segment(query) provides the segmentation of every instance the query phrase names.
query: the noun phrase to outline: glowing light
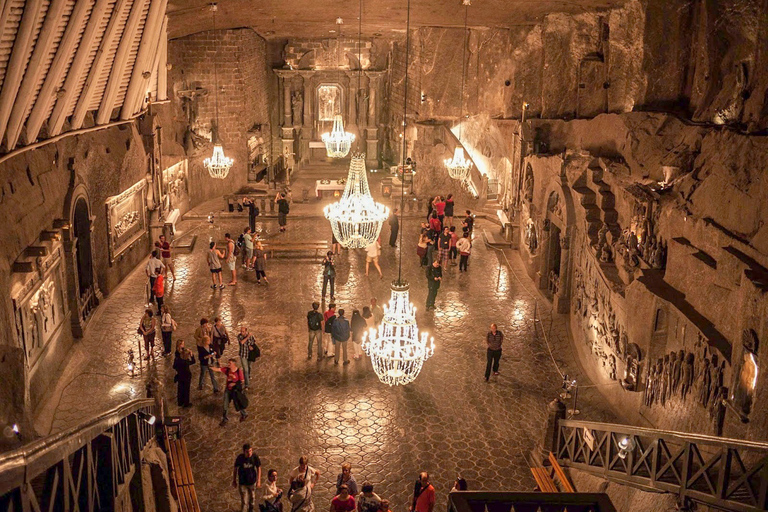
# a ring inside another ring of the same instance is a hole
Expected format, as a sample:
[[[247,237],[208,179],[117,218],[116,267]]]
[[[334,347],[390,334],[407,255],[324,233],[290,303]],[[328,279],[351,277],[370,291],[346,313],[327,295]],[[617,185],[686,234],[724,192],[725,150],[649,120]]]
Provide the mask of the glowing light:
[[[462,181],[466,181],[469,177],[472,166],[472,161],[464,157],[465,156],[463,147],[457,146],[454,151],[454,155],[452,159],[448,159],[444,161],[449,173],[449,176],[454,179]]]
[[[225,179],[228,175],[233,163],[233,159],[225,156],[223,150],[222,144],[215,144],[214,147],[212,157],[204,159],[204,165],[212,178]]]
[[[335,115],[334,119],[332,132],[322,134],[321,138],[326,147],[327,156],[331,158],[342,158],[347,156],[355,139],[355,135],[344,131],[343,121],[341,115]]]
[[[434,340],[425,333],[419,333],[415,318],[415,308],[409,300],[409,283],[402,281],[392,283],[390,303],[384,306],[384,317],[377,330],[372,329],[364,336],[363,349],[370,356],[374,370],[381,382],[390,385],[406,385],[415,380],[421,371],[423,364],[434,352]]]

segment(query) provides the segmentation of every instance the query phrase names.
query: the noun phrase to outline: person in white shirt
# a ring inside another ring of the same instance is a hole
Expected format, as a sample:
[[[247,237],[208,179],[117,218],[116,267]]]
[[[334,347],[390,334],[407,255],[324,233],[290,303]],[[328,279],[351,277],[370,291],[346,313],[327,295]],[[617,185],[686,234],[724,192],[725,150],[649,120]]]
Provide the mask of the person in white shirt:
[[[467,271],[468,261],[471,251],[471,243],[468,232],[464,232],[463,237],[458,240],[456,244],[456,248],[460,255],[459,272]]]
[[[160,269],[160,273],[165,273],[165,266],[158,257],[158,251],[153,249],[149,260],[145,268],[145,272],[149,279],[149,297],[148,304],[150,305],[155,301],[154,291],[153,291],[156,278],[158,274],[157,269]]]
[[[277,511],[282,512],[282,504],[281,500],[284,491],[277,486],[277,471],[274,469],[270,469],[267,473],[267,480],[262,492],[262,499],[266,507],[266,510],[272,510],[276,509]]]
[[[381,278],[383,278],[382,272],[378,262],[379,256],[381,252],[381,246],[379,240],[377,240],[371,244],[366,247],[366,266],[365,275],[368,276],[370,263],[372,262],[377,270]]]
[[[307,456],[301,456],[299,460],[299,465],[289,473],[289,481],[292,486],[299,476],[304,477],[306,482],[314,485],[319,479],[320,475],[320,471],[310,466],[308,462],[309,460]]]

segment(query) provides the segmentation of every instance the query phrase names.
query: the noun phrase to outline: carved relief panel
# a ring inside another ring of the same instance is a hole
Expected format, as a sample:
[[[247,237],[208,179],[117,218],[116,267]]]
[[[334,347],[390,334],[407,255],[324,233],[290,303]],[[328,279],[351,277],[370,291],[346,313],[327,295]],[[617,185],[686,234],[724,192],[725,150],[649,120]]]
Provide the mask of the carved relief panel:
[[[111,263],[115,261],[117,257],[129,248],[147,232],[147,226],[145,200],[146,190],[146,180],[142,180],[118,195],[107,198],[106,205],[109,254]]]

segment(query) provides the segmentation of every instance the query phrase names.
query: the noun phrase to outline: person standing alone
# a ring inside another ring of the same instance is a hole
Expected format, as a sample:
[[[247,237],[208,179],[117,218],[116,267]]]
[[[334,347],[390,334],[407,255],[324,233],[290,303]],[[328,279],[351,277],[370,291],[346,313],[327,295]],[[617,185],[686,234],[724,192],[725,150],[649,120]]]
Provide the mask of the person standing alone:
[[[502,351],[503,333],[497,329],[497,325],[494,323],[490,325],[490,329],[486,336],[487,350],[487,362],[485,374],[485,379],[487,383],[492,369],[494,375],[499,375],[499,364]]]
[[[435,309],[435,302],[442,278],[442,269],[439,260],[435,259],[427,271],[428,293],[426,304],[426,310]]]
[[[395,208],[388,222],[390,226],[390,232],[389,245],[392,247],[396,247],[397,237],[398,237],[399,229],[398,208]]]
[[[278,193],[275,199],[275,202],[278,206],[278,220],[279,228],[280,232],[286,232],[287,216],[289,214],[290,206],[288,200],[286,199],[286,195],[283,191],[282,193]]]
[[[254,453],[251,445],[247,443],[243,445],[243,452],[237,456],[234,466],[232,485],[234,488],[238,488],[241,498],[241,512],[253,512],[255,504],[255,488],[261,488],[261,465],[259,457]]]
[[[312,304],[312,309],[307,314],[308,336],[308,345],[307,347],[308,359],[312,359],[312,354],[313,342],[316,342],[317,346],[317,355],[318,359],[322,357],[322,340],[323,314],[319,312],[320,303],[314,302]]]

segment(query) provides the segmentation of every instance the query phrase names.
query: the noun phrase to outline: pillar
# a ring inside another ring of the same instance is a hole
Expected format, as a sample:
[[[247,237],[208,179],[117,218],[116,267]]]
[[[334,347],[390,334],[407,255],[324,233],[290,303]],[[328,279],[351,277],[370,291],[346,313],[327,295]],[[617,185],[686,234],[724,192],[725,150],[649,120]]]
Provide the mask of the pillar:
[[[570,259],[569,254],[570,242],[569,237],[571,229],[566,228],[560,239],[561,248],[560,271],[558,292],[554,300],[554,305],[558,313],[565,314],[569,312],[570,304]]]
[[[377,102],[377,91],[380,81],[381,72],[366,72],[369,80],[368,87],[368,115],[366,133],[366,163],[369,168],[380,168],[379,142],[378,137]]]

